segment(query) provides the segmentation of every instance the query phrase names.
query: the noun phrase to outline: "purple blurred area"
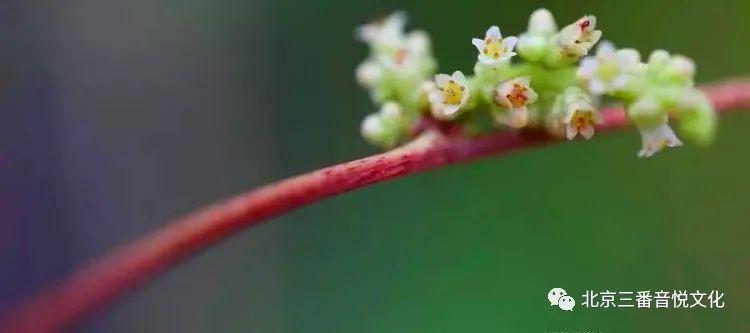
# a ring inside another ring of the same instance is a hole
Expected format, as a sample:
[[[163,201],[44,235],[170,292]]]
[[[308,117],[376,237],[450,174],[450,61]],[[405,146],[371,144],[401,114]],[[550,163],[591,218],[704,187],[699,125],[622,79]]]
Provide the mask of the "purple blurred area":
[[[264,67],[247,65],[270,61],[263,49],[251,46],[263,45],[263,11],[258,2],[231,1],[216,5],[142,0],[130,1],[3,1],[0,5],[0,221],[0,307],[6,308],[59,278],[87,260],[133,238],[194,207],[258,184],[271,177],[273,138],[270,131],[269,103],[274,99],[266,85],[261,84],[268,74]],[[95,332],[128,331],[208,331],[207,318],[215,292],[229,279],[259,280],[269,287],[260,292],[273,292],[274,269],[260,261],[273,260],[273,251],[250,257],[246,264],[257,268],[250,270],[230,266],[224,256],[265,246],[274,238],[272,228],[230,243],[179,270],[189,271],[177,281],[168,276],[149,289],[158,291],[129,297],[117,314],[86,325],[82,330]],[[238,306],[253,310],[253,299],[237,299]],[[275,309],[265,304],[257,315],[272,316]],[[159,308],[159,319],[174,318],[160,323],[153,317]],[[194,291],[186,298],[183,290]],[[158,307],[151,302],[159,298]]]

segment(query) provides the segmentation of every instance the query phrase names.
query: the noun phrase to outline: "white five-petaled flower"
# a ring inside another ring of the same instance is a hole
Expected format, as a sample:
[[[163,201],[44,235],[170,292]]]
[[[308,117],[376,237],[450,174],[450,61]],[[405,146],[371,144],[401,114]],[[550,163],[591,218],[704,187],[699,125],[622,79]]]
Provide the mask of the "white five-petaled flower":
[[[655,126],[639,127],[642,138],[642,148],[637,155],[640,157],[649,157],[667,147],[677,147],[682,145],[682,143],[668,124],[668,120],[667,116],[664,116],[663,122]]]
[[[579,134],[584,138],[588,140],[595,134],[595,125],[602,122],[601,115],[594,105],[592,96],[581,88],[573,86],[566,89],[561,95],[557,96],[552,108],[552,115],[548,120],[547,126],[553,134],[563,136],[570,140],[574,139]]]
[[[509,113],[501,115],[497,120],[510,126],[516,128],[520,128],[526,126],[529,120],[529,115],[527,106],[537,101],[537,93],[530,87],[530,79],[527,77],[521,77],[500,83],[493,91],[493,100],[498,106],[509,109]]]
[[[596,22],[596,17],[592,15],[588,15],[581,18],[574,23],[563,28],[560,32],[558,38],[558,44],[561,48],[565,56],[578,57],[586,55],[591,48],[598,42],[601,37],[602,33],[600,30],[595,30]]]
[[[585,99],[581,98],[566,105],[564,123],[566,127],[566,138],[570,140],[574,139],[579,134],[584,138],[588,140],[595,134],[595,124],[600,124],[602,120],[600,115],[591,103]]]
[[[627,49],[615,50],[615,47],[609,42],[602,42],[597,49],[596,55],[587,57],[582,60],[578,72],[578,78],[588,85],[589,90],[595,95],[599,95],[624,89],[630,81],[631,75],[641,67],[640,59],[640,55],[635,49]]]
[[[491,26],[486,32],[484,39],[480,39],[476,38],[472,39],[472,43],[479,51],[478,59],[481,63],[492,66],[496,65],[504,61],[508,60],[516,54],[513,50],[515,47],[517,42],[517,38],[512,36],[503,39],[499,29],[497,26]]]
[[[467,104],[470,94],[467,80],[461,71],[455,71],[452,75],[442,74],[435,75],[435,82],[437,89],[431,92],[428,97],[431,105],[432,115],[439,119],[453,119],[461,108]]]

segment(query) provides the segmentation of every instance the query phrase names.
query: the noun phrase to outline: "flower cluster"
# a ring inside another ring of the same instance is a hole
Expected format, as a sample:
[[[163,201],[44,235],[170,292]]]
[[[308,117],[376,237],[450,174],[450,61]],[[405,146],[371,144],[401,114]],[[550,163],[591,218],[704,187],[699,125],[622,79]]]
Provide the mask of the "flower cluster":
[[[418,30],[406,33],[404,29],[406,22],[406,15],[400,11],[385,18],[358,28],[356,32],[357,39],[369,45],[370,56],[356,68],[356,80],[365,88],[369,89],[372,100],[381,105],[381,110],[366,117],[361,126],[363,136],[373,144],[385,147],[393,147],[406,139],[411,123],[417,120],[421,110],[429,106],[426,93],[431,90],[431,79],[435,72],[437,65],[431,51],[430,39],[426,32]]]
[[[358,28],[358,38],[370,46],[370,57],[356,69],[358,82],[370,91],[373,100],[382,106],[380,111],[367,117],[362,125],[363,136],[372,143],[388,149],[407,140],[411,129],[420,118],[427,117],[443,122],[471,123],[481,111],[491,116],[496,125],[517,129],[527,127],[543,128],[553,135],[571,140],[577,137],[589,139],[594,136],[596,126],[602,122],[599,106],[601,101],[607,99],[618,100],[626,106],[629,119],[634,122],[642,137],[642,148],[637,155],[647,158],[666,147],[679,147],[682,143],[668,123],[671,118],[680,120],[680,135],[700,144],[710,143],[716,126],[715,112],[706,97],[694,87],[695,64],[688,58],[659,50],[653,51],[645,63],[638,51],[630,48],[617,49],[610,41],[599,42],[602,36],[594,16],[587,15],[560,29],[549,11],[541,8],[530,15],[527,31],[517,36],[504,36],[498,26],[489,27],[482,38],[473,38],[471,42],[478,52],[472,75],[465,75],[460,71],[435,75],[436,63],[431,53],[429,37],[422,31],[404,32],[405,14],[396,13],[378,22]]]

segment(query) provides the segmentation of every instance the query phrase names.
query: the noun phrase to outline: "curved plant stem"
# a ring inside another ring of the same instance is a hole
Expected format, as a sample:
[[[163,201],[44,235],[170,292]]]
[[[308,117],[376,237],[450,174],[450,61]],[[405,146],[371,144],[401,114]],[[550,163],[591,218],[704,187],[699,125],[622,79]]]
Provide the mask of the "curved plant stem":
[[[466,137],[446,135],[434,130],[428,130],[406,146],[384,153],[333,166],[277,182],[201,209],[169,222],[158,230],[115,250],[92,262],[52,288],[44,290],[6,315],[5,325],[0,325],[1,332],[51,332],[71,327],[172,267],[187,259],[192,255],[246,228],[263,222],[270,218],[347,191],[426,170],[459,162],[466,162],[489,155],[503,155],[514,151],[557,141],[541,131],[506,132],[477,137]],[[737,80],[702,88],[719,111],[726,111],[750,107],[750,81]],[[598,128],[599,133],[628,126],[623,110],[619,108],[610,108],[603,111],[604,124]]]

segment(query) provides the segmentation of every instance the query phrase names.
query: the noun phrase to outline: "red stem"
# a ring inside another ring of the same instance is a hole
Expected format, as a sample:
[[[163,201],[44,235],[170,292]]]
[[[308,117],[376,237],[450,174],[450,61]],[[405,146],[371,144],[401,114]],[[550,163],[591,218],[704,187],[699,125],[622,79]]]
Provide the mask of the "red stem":
[[[44,290],[6,316],[6,321],[0,328],[1,332],[51,332],[70,327],[108,306],[126,293],[133,290],[196,253],[248,227],[261,223],[270,218],[338,194],[376,183],[449,164],[469,161],[489,155],[502,155],[519,149],[551,143],[557,141],[540,131],[505,132],[476,137],[445,136],[436,131],[427,131],[411,143],[399,149],[322,169],[277,182],[196,211],[188,215],[168,222],[165,226],[90,263],[54,287]],[[750,81],[732,81],[702,88],[719,111],[727,111],[750,107]],[[619,129],[629,125],[621,108],[610,108],[603,111],[604,124],[597,128],[599,132]]]

